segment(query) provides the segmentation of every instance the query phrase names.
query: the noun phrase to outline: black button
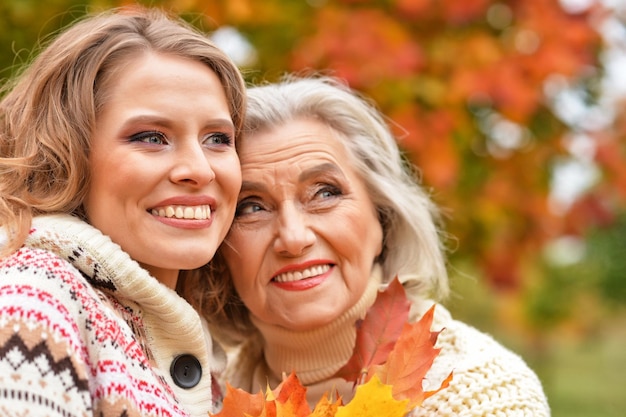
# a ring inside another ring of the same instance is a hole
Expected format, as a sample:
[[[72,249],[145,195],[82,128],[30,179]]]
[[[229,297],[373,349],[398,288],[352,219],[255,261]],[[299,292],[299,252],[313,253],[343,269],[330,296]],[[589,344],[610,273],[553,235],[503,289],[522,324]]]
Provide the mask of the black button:
[[[186,389],[192,388],[198,384],[202,375],[202,368],[200,362],[192,355],[188,354],[184,354],[176,357],[172,363],[170,369],[170,373],[176,385]]]

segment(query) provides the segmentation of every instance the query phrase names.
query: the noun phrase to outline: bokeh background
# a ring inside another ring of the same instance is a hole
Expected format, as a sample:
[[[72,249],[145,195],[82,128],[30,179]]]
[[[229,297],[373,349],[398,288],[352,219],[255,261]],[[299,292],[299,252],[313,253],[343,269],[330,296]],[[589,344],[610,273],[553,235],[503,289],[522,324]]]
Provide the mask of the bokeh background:
[[[250,83],[275,80],[286,72],[321,72],[342,77],[354,88],[375,100],[390,122],[406,155],[418,168],[423,182],[442,209],[453,293],[446,303],[457,317],[489,333],[522,355],[537,372],[544,384],[554,416],[618,417],[626,414],[626,126],[626,0],[196,0],[142,1],[0,0],[0,80],[5,81],[36,54],[38,46],[58,30],[88,12],[136,4],[163,6],[209,33],[236,61]]]

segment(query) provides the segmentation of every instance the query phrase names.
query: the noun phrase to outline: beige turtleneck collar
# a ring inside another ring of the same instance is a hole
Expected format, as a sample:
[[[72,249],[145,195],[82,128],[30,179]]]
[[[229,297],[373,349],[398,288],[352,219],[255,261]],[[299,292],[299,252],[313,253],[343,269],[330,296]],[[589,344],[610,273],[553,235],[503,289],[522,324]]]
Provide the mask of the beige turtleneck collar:
[[[306,385],[326,380],[334,374],[345,364],[352,354],[356,336],[355,321],[364,318],[368,308],[374,303],[382,280],[382,268],[377,263],[373,268],[365,291],[360,300],[354,306],[333,322],[325,326],[309,331],[293,331],[273,325],[266,324],[252,318],[254,324],[262,335],[264,342],[264,349],[265,365],[257,368],[255,378],[262,388],[269,382],[273,388],[282,380],[282,375],[290,373],[295,370],[301,382]]]

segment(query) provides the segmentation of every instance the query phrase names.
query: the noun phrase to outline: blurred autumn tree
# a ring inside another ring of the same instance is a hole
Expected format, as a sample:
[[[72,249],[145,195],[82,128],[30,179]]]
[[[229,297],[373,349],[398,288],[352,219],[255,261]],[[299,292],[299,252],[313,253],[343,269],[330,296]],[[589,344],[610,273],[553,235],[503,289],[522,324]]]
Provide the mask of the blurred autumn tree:
[[[173,9],[207,31],[228,26],[236,28],[254,47],[255,59],[242,66],[249,81],[276,80],[283,72],[318,70],[342,77],[354,88],[373,98],[393,123],[403,149],[420,170],[423,181],[447,215],[446,230],[457,240],[451,260],[472,259],[495,288],[517,290],[523,287],[528,265],[542,264],[541,255],[546,244],[561,236],[585,236],[590,228],[610,225],[625,205],[626,189],[626,116],[617,117],[615,124],[590,133],[564,122],[555,109],[555,92],[565,87],[577,90],[590,105],[596,100],[604,65],[599,59],[606,46],[596,29],[605,16],[598,4],[579,12],[567,12],[557,0],[263,0],[157,0],[141,2]],[[90,8],[133,4],[128,1],[94,1],[90,2],[5,0],[0,7],[0,15],[3,68],[13,65],[15,51],[23,61],[22,47],[30,49],[37,39]],[[558,163],[572,157],[568,144],[573,134],[586,134],[595,145],[594,162],[601,173],[596,185],[570,205],[555,208],[550,189]]]
[[[582,214],[585,224],[579,218],[582,208],[570,213],[558,213],[551,209],[550,198],[551,171],[556,160],[568,156],[563,140],[571,130],[554,113],[545,94],[546,82],[559,76],[586,89],[592,98],[598,77],[602,74],[598,58],[604,44],[589,19],[598,11],[592,10],[576,14],[567,13],[556,0],[530,0],[508,1],[472,0],[440,1],[422,0],[264,1],[217,1],[207,12],[220,24],[231,24],[243,32],[259,53],[254,69],[259,78],[277,78],[282,71],[328,70],[345,79],[353,87],[374,98],[384,112],[394,121],[403,148],[420,170],[425,184],[432,188],[436,199],[449,215],[449,232],[459,240],[456,256],[466,256],[476,260],[494,285],[501,288],[517,288],[523,281],[523,264],[537,257],[546,242],[565,233],[582,233],[589,224],[606,217],[608,213],[592,211],[606,206],[604,196],[594,196]],[[623,152],[608,152],[617,167],[624,158]],[[604,183],[610,187],[612,179],[607,176]],[[604,166],[609,161],[597,160]]]
[[[599,59],[606,45],[596,29],[604,16],[598,4],[579,12],[567,12],[557,0],[448,0],[402,0],[270,1],[228,0],[198,8],[220,25],[234,25],[253,45],[258,55],[248,75],[251,80],[277,79],[285,70],[301,72],[313,69],[340,75],[353,87],[372,97],[393,122],[404,150],[421,171],[422,178],[448,216],[448,231],[458,240],[453,259],[472,258],[495,288],[518,290],[524,283],[526,265],[540,263],[544,245],[561,236],[584,236],[590,227],[610,225],[615,213],[623,210],[626,193],[624,138],[625,126],[616,126],[616,131],[590,132],[596,145],[595,162],[603,174],[597,187],[590,190],[571,206],[556,207],[551,194],[554,171],[560,162],[571,157],[567,140],[580,129],[564,122],[554,110],[554,95],[562,88],[576,89],[591,105],[596,99],[604,65]]]

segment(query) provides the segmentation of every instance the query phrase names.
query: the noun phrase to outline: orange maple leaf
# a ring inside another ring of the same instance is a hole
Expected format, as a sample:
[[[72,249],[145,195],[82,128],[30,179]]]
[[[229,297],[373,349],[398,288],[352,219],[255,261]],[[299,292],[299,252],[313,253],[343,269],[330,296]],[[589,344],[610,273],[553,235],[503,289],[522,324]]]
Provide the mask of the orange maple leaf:
[[[353,354],[346,365],[340,369],[336,375],[350,381],[355,381],[355,385],[364,383],[375,375],[384,383],[393,387],[393,396],[398,399],[407,399],[410,409],[422,404],[423,400],[448,386],[452,376],[451,372],[437,390],[424,392],[422,384],[423,380],[440,350],[434,347],[439,333],[431,331],[435,305],[431,307],[418,322],[408,324],[408,314],[410,306],[403,287],[396,277],[383,292],[379,294],[373,306],[369,309],[365,318],[357,327],[357,337]]]
[[[240,389],[232,387],[228,382],[226,385],[226,393],[224,398],[222,410],[216,414],[209,414],[214,417],[236,417],[259,416],[264,409],[265,399],[262,392],[252,394]]]
[[[219,413],[210,415],[214,417],[275,417],[279,416],[290,417],[307,417],[311,415],[311,411],[306,399],[306,389],[300,382],[293,371],[288,377],[284,378],[282,382],[272,391],[268,385],[265,395],[261,392],[255,394],[251,394],[227,384],[227,391],[224,398],[223,407]]]
[[[306,388],[302,385],[294,372],[292,372],[287,378],[283,380],[273,392],[276,396],[276,403],[279,404],[283,405],[289,409],[291,414],[278,414],[299,417],[305,417],[310,415],[311,411],[306,398]]]
[[[379,293],[374,304],[368,310],[364,319],[357,322],[357,335],[353,354],[349,360],[335,375],[349,381],[354,381],[356,385],[366,381],[362,380],[367,374],[370,367],[385,363],[399,336],[405,323],[407,322],[410,305],[402,285],[396,277],[383,292]]]
[[[391,386],[394,397],[398,399],[408,399],[410,409],[422,404],[423,400],[448,386],[452,376],[451,372],[438,389],[431,391],[423,391],[422,382],[426,374],[432,366],[434,360],[439,353],[440,349],[434,347],[438,336],[440,332],[430,331],[433,319],[435,306],[433,305],[418,322],[405,324],[401,334],[389,355],[387,361],[384,365],[372,367],[371,372],[379,376],[382,382]]]

